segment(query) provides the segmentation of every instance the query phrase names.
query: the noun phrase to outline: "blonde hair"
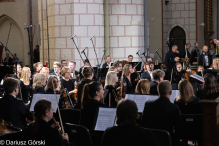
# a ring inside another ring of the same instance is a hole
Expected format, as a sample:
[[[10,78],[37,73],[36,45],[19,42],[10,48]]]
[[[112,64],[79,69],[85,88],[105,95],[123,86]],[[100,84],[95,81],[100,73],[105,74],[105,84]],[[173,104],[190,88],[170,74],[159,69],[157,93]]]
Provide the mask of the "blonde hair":
[[[141,79],[138,83],[136,87],[135,93],[142,94],[150,94],[150,89],[149,91],[150,87],[150,81],[147,79]]]
[[[37,71],[37,69],[36,69],[40,64],[44,65],[40,62],[36,62],[38,63],[33,64],[34,70]]]
[[[105,82],[105,86],[108,85],[113,85],[114,86],[116,84],[115,79],[116,81],[117,73],[115,71],[111,71],[107,73]]]
[[[111,66],[108,70],[108,72],[113,71],[118,68],[114,67],[116,66]]]
[[[39,73],[35,75],[33,82],[33,90],[34,90],[36,86],[43,87],[42,84],[42,83],[45,79],[45,75],[43,73]]]
[[[193,101],[194,97],[195,97],[193,89],[193,86],[191,84],[188,80],[182,79],[179,83],[178,87],[179,89],[179,97],[175,100],[178,102],[184,103],[188,103],[192,101]]]
[[[28,72],[29,73],[30,72],[30,68],[28,67],[23,67],[21,74],[21,81],[22,79],[24,83],[29,82]]]
[[[49,68],[45,67],[44,66],[40,72],[41,73],[46,73],[44,72],[49,71]]]
[[[123,69],[123,76],[126,77],[129,75],[129,66],[130,68],[131,64],[126,64]]]
[[[213,59],[213,67],[214,69],[219,69],[219,68],[217,68],[218,64],[217,64],[216,60],[219,59],[218,57],[217,57]]]
[[[47,85],[45,87],[45,91],[49,89],[49,88],[52,89],[53,89],[53,79],[56,78],[58,80],[59,84],[60,87],[60,82],[57,77],[58,76],[52,75],[50,75],[49,79],[48,77]]]
[[[64,66],[61,71],[61,76],[64,77],[65,77],[66,72],[69,70],[71,71],[69,67],[65,66]]]

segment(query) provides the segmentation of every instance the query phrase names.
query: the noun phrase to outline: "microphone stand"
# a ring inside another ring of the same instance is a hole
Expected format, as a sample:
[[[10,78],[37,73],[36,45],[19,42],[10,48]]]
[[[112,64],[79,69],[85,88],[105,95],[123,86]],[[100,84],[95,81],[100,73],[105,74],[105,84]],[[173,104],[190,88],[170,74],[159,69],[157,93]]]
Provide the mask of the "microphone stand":
[[[92,40],[93,36],[90,40],[91,40],[94,50],[96,56],[97,64],[97,72],[96,77],[98,81],[98,74],[100,66],[97,56],[97,55],[93,41],[93,38]]]
[[[158,48],[155,52],[158,56],[163,63],[163,61],[161,57],[158,52],[159,49]]]
[[[103,54],[101,62],[98,69],[100,70],[100,67],[103,61],[105,54],[107,50],[107,49],[102,50],[104,51],[104,54]],[[101,73],[101,77],[102,79],[102,75]]]
[[[86,55],[85,51],[80,52],[83,53],[85,57],[89,62],[90,66],[92,67],[88,58]],[[87,47],[84,49],[85,50]]]
[[[150,52],[149,48],[146,49],[147,53],[147,58],[149,56],[149,52],[148,54],[149,50]],[[146,61],[147,61],[146,55],[145,57]]]
[[[12,23],[10,23],[10,27],[7,40],[6,44],[6,48],[8,43],[8,42],[11,30]],[[5,48],[6,53],[7,53],[7,49]],[[7,61],[7,65],[8,67],[8,63]],[[8,61],[9,61],[9,60],[8,59]]]
[[[27,27],[29,28],[26,28],[28,32],[29,44],[30,52],[28,53],[30,56],[30,66],[32,73],[34,71],[33,66],[33,62],[32,57],[33,59],[32,54],[31,45],[31,41],[30,30],[29,29],[31,28]]]
[[[80,57],[84,64],[85,66],[85,63],[78,48],[75,42],[74,37],[70,38],[72,39],[75,46],[80,56]],[[76,34],[75,36],[77,37]]]

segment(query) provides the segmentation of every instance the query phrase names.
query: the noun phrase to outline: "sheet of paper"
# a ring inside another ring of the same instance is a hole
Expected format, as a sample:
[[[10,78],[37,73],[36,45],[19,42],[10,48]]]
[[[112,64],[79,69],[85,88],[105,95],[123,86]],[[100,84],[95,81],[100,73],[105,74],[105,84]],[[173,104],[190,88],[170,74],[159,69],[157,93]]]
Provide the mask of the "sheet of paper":
[[[149,101],[153,101],[159,98],[159,96],[157,95],[144,95],[130,94],[126,94],[126,95],[125,99],[129,99],[135,101],[136,104],[138,108],[138,112],[141,113],[143,113],[144,108],[145,104],[145,102]]]
[[[34,106],[38,100],[42,99],[43,98],[49,100],[51,102],[54,109],[54,112],[56,112],[58,107],[57,108],[57,104],[55,94],[33,94],[32,102],[30,107],[30,111],[34,111]],[[59,103],[60,94],[57,94],[57,100]]]
[[[114,125],[114,123],[116,115],[116,108],[101,108],[100,106],[97,119],[96,123],[95,128],[94,130],[99,131],[104,131],[109,127],[115,126]]]
[[[177,97],[178,99],[179,94],[179,90],[172,90],[172,95],[170,97],[170,102],[173,103],[174,103],[174,101]]]

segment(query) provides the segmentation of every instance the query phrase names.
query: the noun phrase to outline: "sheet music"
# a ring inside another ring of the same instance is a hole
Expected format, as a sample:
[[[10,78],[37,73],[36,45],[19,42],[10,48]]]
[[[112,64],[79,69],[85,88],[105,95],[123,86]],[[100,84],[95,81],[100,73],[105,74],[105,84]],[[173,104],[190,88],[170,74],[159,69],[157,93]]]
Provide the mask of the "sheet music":
[[[99,108],[98,117],[96,122],[95,129],[93,130],[100,131],[104,131],[109,127],[115,126],[114,125],[114,123],[116,115],[116,108],[100,108],[102,107]]]
[[[178,99],[179,94],[179,90],[172,90],[172,93],[170,97],[170,102],[173,103],[174,103],[174,101],[177,97]]]
[[[143,113],[144,108],[145,104],[145,102],[149,101],[153,101],[159,98],[159,96],[157,95],[140,95],[130,94],[126,94],[126,95],[125,99],[129,99],[135,101],[136,104],[138,108],[138,112],[141,113]]]
[[[191,75],[189,76],[195,79],[201,81],[199,82],[204,82],[203,78],[201,78],[203,77],[196,74]]]
[[[56,112],[58,107],[57,108],[57,104],[55,94],[33,94],[32,103],[31,101],[30,111],[34,111],[34,106],[38,100],[42,99],[43,98],[49,100],[52,104],[54,110],[52,111],[55,112]],[[59,103],[60,94],[57,94],[57,99]]]

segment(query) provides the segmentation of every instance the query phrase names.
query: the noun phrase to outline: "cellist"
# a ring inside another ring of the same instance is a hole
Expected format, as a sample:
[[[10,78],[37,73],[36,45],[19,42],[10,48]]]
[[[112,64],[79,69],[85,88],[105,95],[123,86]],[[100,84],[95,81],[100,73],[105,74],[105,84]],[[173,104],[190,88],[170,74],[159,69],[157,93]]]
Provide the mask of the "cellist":
[[[174,72],[173,73],[172,78],[173,78],[172,82],[175,83],[179,83],[179,81],[183,78],[181,77],[185,78],[184,74],[187,72],[191,72],[191,69],[183,70],[182,68],[182,64],[179,62],[176,63],[176,68]]]

